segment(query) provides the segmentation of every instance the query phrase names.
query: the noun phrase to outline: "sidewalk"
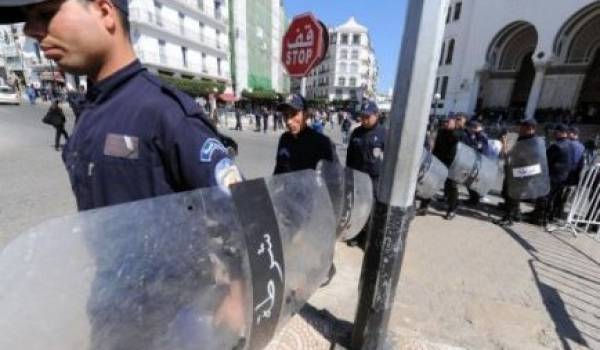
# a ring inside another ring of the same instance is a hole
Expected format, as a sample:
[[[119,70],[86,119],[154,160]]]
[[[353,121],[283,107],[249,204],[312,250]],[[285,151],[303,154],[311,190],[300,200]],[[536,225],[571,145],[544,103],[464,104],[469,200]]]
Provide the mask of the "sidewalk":
[[[489,223],[486,215],[466,209],[452,222],[441,219],[441,213],[417,218],[411,226],[404,263],[389,328],[390,349],[600,349],[600,243],[584,236],[575,239],[567,233],[547,234],[537,227],[521,223],[508,230]],[[337,274],[329,286],[320,290],[309,302],[318,308],[325,308],[337,317],[352,322],[357,301],[357,288],[362,256],[358,249],[347,247],[341,243],[337,246],[335,259]],[[280,334],[269,349],[331,349],[331,344],[297,315]]]

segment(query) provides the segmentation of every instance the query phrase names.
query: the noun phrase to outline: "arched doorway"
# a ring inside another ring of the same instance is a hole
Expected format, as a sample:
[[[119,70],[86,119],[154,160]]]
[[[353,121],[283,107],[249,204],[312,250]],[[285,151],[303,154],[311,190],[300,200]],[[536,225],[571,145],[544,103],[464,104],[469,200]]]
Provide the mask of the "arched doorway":
[[[532,59],[532,55],[535,51],[538,43],[538,32],[530,22],[518,21],[512,23],[501,29],[491,41],[486,58],[486,65],[489,69],[481,83],[482,88],[479,97],[480,104],[484,115],[516,119],[522,117],[528,100],[535,76],[535,70]]]
[[[558,58],[556,64],[562,71],[570,74],[573,82],[569,84],[566,77],[560,82],[562,93],[568,103],[568,107],[583,123],[600,123],[600,0],[581,9],[568,19],[558,32],[554,45],[554,54]]]
[[[600,123],[600,50],[596,50],[594,58],[587,71],[585,79],[580,94],[578,102],[578,108],[584,122],[593,123]]]
[[[533,52],[527,52],[521,61],[520,68],[517,74],[510,103],[510,108],[524,109],[526,107],[530,92],[535,76],[535,70],[532,58]]]

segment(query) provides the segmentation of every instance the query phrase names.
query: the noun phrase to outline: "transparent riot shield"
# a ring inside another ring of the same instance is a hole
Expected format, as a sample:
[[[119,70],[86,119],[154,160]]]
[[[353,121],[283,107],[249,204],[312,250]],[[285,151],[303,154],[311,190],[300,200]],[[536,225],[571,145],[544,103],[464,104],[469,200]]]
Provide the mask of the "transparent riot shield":
[[[341,199],[332,197],[325,180],[314,171],[308,170],[233,185],[228,193],[218,188],[203,189],[88,211],[47,222],[19,236],[0,252],[0,349],[44,350],[119,349],[171,350],[262,349],[293,313],[297,312],[325,279],[332,262],[336,232],[340,218],[335,215],[332,203]],[[364,208],[355,212],[350,208],[349,213],[364,224],[368,218]],[[354,196],[354,206],[363,207],[362,198],[371,203],[372,197]],[[370,187],[360,191],[370,194]]]
[[[448,176],[448,169],[441,161],[430,152],[424,148],[421,159],[421,165],[417,182],[416,195],[423,199],[430,199],[443,188],[445,182]]]
[[[448,177],[459,184],[463,184],[480,195],[485,196],[496,184],[500,175],[500,170],[498,162],[484,156],[472,148],[462,143],[458,143],[454,160],[449,170]]]
[[[533,199],[539,198],[547,195],[550,190],[550,182],[545,142],[543,138],[539,137],[535,137],[529,139],[518,141],[509,153],[506,170],[507,187],[510,198],[518,200]]]

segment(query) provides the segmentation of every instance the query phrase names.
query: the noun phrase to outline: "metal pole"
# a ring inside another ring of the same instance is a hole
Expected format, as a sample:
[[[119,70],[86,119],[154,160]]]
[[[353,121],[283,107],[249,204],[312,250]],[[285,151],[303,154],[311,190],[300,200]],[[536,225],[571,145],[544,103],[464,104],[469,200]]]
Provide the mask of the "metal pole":
[[[431,104],[431,99],[443,32],[443,16],[449,0],[410,0],[407,6],[405,27],[395,85],[391,115],[391,123],[387,138],[382,175],[377,192],[377,200],[369,227],[369,236],[366,246],[361,275],[362,285],[352,338],[352,350],[378,350],[383,348],[400,272],[409,225],[413,215],[413,204],[417,178]]]

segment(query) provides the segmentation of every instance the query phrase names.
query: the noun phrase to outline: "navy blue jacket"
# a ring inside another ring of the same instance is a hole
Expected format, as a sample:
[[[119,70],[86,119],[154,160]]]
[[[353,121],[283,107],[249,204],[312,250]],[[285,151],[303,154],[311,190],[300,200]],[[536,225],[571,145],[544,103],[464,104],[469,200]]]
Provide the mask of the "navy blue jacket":
[[[63,158],[68,172],[79,210],[84,210],[138,200],[171,193],[224,184],[224,177],[231,174],[231,169],[237,170],[230,159],[217,131],[205,118],[200,108],[192,98],[167,85],[146,71],[137,60],[93,86],[88,91],[79,120],[63,152]]]
[[[570,142],[567,138],[558,140],[547,149],[547,155],[550,179],[553,184],[565,184],[568,178],[571,169],[570,148]]]
[[[383,160],[383,154],[385,147],[385,142],[386,132],[384,127],[377,123],[372,129],[368,129],[361,126],[355,129],[351,135],[347,152],[346,166],[368,174],[375,185],[381,175]]]
[[[328,137],[316,131],[309,127],[305,127],[297,136],[293,136],[290,132],[285,132],[280,138],[277,150],[276,163],[274,174],[279,174],[308,169],[315,169],[320,160],[338,161],[334,146]]]

